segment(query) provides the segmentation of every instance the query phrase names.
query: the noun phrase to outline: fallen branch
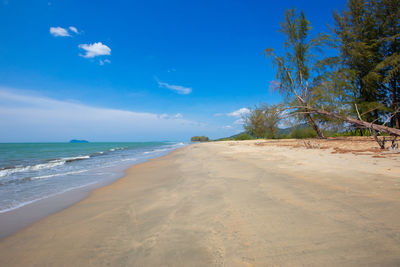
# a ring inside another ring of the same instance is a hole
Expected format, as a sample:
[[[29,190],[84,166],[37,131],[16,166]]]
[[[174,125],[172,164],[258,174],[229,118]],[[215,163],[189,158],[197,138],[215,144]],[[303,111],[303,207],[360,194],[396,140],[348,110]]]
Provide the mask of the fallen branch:
[[[376,132],[383,132],[388,134],[392,136],[396,136],[399,137],[400,135],[400,129],[393,128],[381,125],[360,120],[345,116],[340,115],[335,113],[323,110],[320,110],[312,108],[308,108],[311,114],[312,113],[322,115],[328,117],[337,119],[342,120],[360,128],[368,128],[373,130]]]
[[[371,134],[373,133],[374,140],[377,142],[381,149],[385,149],[385,146],[386,140],[385,136],[383,136],[383,140],[380,140],[378,137],[378,132],[377,132],[374,130],[370,128]]]
[[[375,125],[374,121],[370,123],[363,120],[360,114],[356,105],[357,114],[360,119],[355,119],[347,116],[343,116],[336,113],[324,110],[316,109],[311,107],[297,106],[290,107],[282,110],[299,108],[306,111],[298,112],[295,113],[310,113],[322,115],[330,118],[337,119],[347,122],[351,124],[357,128],[365,129],[365,128],[369,129],[371,134],[373,133],[373,137],[380,147],[381,149],[385,148],[386,139],[384,136],[382,141],[378,137],[378,133],[386,133],[394,137],[392,141],[391,148],[394,150],[398,148],[398,144],[395,142],[400,135],[400,129],[393,128],[382,125],[376,124]],[[389,119],[399,112],[400,108],[395,111]],[[388,120],[386,120],[384,124],[386,124]]]

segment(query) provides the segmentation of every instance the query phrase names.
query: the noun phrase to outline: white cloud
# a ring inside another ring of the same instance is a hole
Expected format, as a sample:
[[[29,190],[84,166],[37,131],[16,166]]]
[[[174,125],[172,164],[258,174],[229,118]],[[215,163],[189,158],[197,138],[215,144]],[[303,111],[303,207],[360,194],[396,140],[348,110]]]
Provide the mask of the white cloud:
[[[174,115],[174,118],[177,119],[183,118],[183,115],[180,113],[178,113]]]
[[[76,27],[72,26],[70,26],[69,29],[71,31],[75,33],[75,34],[79,34],[79,33]]]
[[[174,115],[169,115],[165,113],[164,113],[160,115],[159,114],[159,118],[164,119],[182,119],[183,117],[184,116],[180,113],[178,113]]]
[[[240,117],[249,113],[250,113],[250,110],[247,108],[241,108],[237,110],[227,114],[227,116],[236,117]]]
[[[79,34],[79,32],[77,28],[73,26],[69,26],[68,29],[60,27],[50,27],[50,34],[51,34],[56,37],[71,37],[71,32],[75,34]]]
[[[164,87],[173,91],[179,94],[184,94],[182,95],[190,94],[192,92],[192,88],[185,87],[177,85],[171,85],[167,83],[159,81],[157,81],[159,86],[160,87]]]
[[[160,117],[158,118],[163,119],[168,119],[169,117],[169,115],[165,113],[162,114],[158,116]]]
[[[36,96],[29,92],[12,90],[0,87],[0,124],[3,129],[0,133],[0,142],[49,141],[67,141],[71,139],[81,138],[93,141],[120,141],[171,140],[188,139],[192,136],[200,133],[205,134],[215,133],[216,129],[201,123],[183,119],[180,113],[173,115],[149,113],[99,107],[65,101],[57,100],[41,96]]]
[[[234,128],[230,125],[226,125],[221,127],[224,129],[230,129]]]
[[[235,119],[234,124],[239,125],[243,125],[244,124],[244,120],[241,118],[236,120]]]
[[[86,51],[86,54],[80,56],[87,58],[92,58],[97,56],[110,55],[111,53],[111,49],[107,46],[101,43],[102,42],[96,42],[98,43],[90,44],[80,44],[78,47]]]
[[[102,66],[106,64],[107,63],[111,63],[111,61],[107,59],[103,60],[100,59],[99,62],[100,65]]]
[[[69,32],[65,29],[61,27],[50,27],[50,34],[51,34],[56,37],[68,37],[70,36]]]

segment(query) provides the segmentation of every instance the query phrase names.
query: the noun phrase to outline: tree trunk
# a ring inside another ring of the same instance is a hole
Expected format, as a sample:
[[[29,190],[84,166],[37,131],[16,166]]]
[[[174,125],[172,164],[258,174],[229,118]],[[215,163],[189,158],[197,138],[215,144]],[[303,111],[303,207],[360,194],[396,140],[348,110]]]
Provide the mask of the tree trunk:
[[[310,108],[306,108],[312,113],[314,113],[326,116],[332,118],[339,119],[347,122],[359,127],[364,128],[368,128],[378,132],[384,132],[390,135],[395,136],[400,136],[400,129],[391,128],[385,126],[367,122],[349,117],[341,116],[341,115],[323,110],[319,110]]]
[[[305,115],[307,119],[307,120],[310,125],[314,130],[317,134],[319,139],[326,139],[325,135],[323,133],[318,126],[311,116],[309,112],[310,111],[306,106],[304,109]],[[300,104],[301,105],[305,105],[304,101],[300,100],[302,99],[297,98],[297,99]]]
[[[318,137],[318,138],[322,139],[326,139],[325,135],[323,133],[318,126],[315,121],[314,121],[309,113],[306,113],[306,117],[309,123],[316,133],[317,133]],[[309,112],[309,110],[307,109],[304,110],[307,112]]]
[[[397,85],[396,78],[394,78],[392,84],[392,107],[394,112],[398,109],[399,105],[398,101],[397,100],[398,96],[397,95]],[[399,129],[400,127],[400,121],[399,114],[395,114],[393,117],[392,122],[392,127],[395,128]]]

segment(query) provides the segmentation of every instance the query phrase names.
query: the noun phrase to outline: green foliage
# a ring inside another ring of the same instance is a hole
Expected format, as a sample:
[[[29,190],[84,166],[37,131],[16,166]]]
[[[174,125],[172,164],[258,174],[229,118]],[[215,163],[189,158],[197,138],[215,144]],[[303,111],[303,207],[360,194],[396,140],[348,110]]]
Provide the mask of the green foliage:
[[[279,139],[287,139],[291,138],[290,135],[286,134],[280,134],[278,138]]]
[[[214,141],[225,141],[234,140],[232,138],[228,137],[223,137],[225,138],[221,138],[213,140]]]
[[[251,108],[249,113],[244,118],[244,127],[248,133],[256,138],[278,138],[278,124],[281,119],[281,109],[279,105],[269,105],[265,104],[258,107],[258,106]]]
[[[205,136],[194,136],[192,137],[191,138],[191,142],[208,142],[209,140],[209,138]]]
[[[370,132],[369,129],[351,129],[344,132],[339,132],[333,133],[329,136],[335,137],[346,136],[370,136]]]
[[[257,138],[261,138],[265,136],[266,129],[265,122],[265,118],[264,113],[262,109],[256,106],[254,109],[250,109],[250,110],[249,114],[244,117],[244,127],[249,133]]]
[[[317,137],[317,135],[315,131],[310,127],[303,128],[301,127],[295,127],[291,133],[290,134],[290,138],[299,139],[309,138],[313,138]]]
[[[400,100],[400,0],[348,0],[347,5],[347,9],[340,13],[334,11],[334,16],[336,23],[334,30],[338,38],[338,45],[342,65],[344,71],[350,74],[351,82],[354,87],[353,94],[358,105],[360,113],[364,114],[362,118],[367,121],[383,121],[386,116],[399,108]],[[400,127],[400,119],[397,114],[391,121],[392,127]]]
[[[238,135],[234,137],[233,136],[233,140],[250,140],[254,139],[250,134],[246,133],[242,133]]]
[[[241,140],[251,140],[255,138],[247,132],[243,132],[229,137],[220,138],[213,141],[224,141]]]

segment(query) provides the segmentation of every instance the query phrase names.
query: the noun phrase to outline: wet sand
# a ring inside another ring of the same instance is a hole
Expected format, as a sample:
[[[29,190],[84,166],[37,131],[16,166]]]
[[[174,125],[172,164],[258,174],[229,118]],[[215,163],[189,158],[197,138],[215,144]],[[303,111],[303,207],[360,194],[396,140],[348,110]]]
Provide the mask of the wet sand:
[[[96,190],[87,198],[77,204],[50,216],[15,234],[0,241],[0,266],[241,266],[400,266],[400,157],[380,158],[372,155],[332,154],[330,150],[297,148],[253,141],[241,142],[222,142],[195,144],[176,151],[168,155],[130,168],[125,177],[108,186]]]

